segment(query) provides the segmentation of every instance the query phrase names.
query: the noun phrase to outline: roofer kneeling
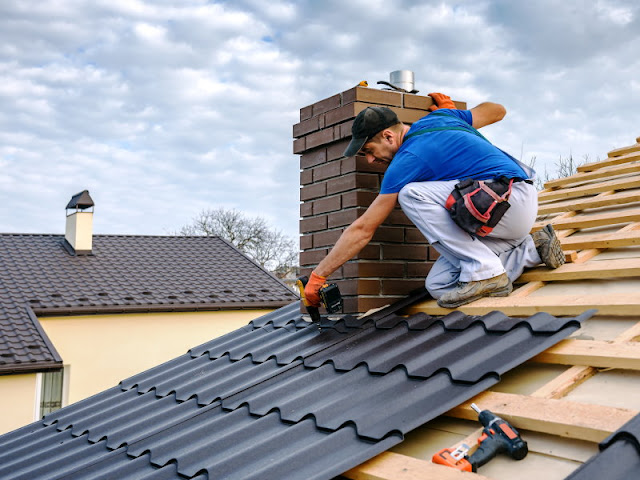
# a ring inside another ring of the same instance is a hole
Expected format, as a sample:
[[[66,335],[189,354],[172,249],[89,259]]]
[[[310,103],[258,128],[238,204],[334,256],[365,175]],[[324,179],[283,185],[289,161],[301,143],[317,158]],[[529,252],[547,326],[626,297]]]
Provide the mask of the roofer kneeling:
[[[550,225],[533,234],[529,234],[537,214],[537,193],[533,183],[534,171],[490,143],[476,129],[502,120],[507,110],[500,104],[485,102],[469,110],[458,110],[448,96],[438,93],[431,93],[435,105],[431,108],[432,112],[409,127],[400,122],[392,110],[385,107],[368,107],[357,115],[352,128],[352,139],[343,155],[349,157],[358,154],[366,157],[369,163],[375,162],[387,165],[379,194],[364,214],[345,230],[333,248],[312,273],[305,290],[306,299],[316,306],[321,303],[317,292],[327,277],[367,245],[377,228],[395,207],[397,200],[405,213],[440,254],[426,280],[426,288],[442,307],[453,308],[487,296],[507,296],[512,290],[512,281],[519,277],[524,269],[544,263],[552,269],[564,264],[564,256],[559,242]]]

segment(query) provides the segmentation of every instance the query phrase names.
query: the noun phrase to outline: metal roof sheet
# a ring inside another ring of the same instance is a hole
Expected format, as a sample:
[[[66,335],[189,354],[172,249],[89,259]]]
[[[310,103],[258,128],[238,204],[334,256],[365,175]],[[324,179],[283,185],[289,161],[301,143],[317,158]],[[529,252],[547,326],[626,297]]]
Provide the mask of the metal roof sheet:
[[[626,424],[599,444],[600,453],[590,459],[570,475],[566,480],[628,480],[640,477],[640,414]]]
[[[93,239],[93,255],[72,256],[62,247],[63,235],[0,234],[0,372],[60,368],[61,360],[40,326],[34,312],[41,315],[187,310],[257,308],[278,308],[298,298],[289,288],[218,237],[150,236],[121,236],[95,235]]]
[[[324,319],[322,328],[304,321],[296,302],[155,368],[125,380],[120,385],[51,414],[39,422],[0,437],[0,478],[92,478],[99,471],[122,471],[122,478],[193,478],[206,473],[210,478],[257,479],[329,479],[402,441],[406,433],[496,383],[503,372],[578,329],[582,318],[559,319],[543,314],[526,319],[511,319],[499,313],[474,318],[457,313],[440,318],[417,315],[406,318],[397,316],[395,307],[362,319],[346,316],[333,321]],[[35,454],[44,461],[54,462],[56,475],[43,476],[39,464],[29,465],[28,458]],[[482,349],[482,362],[475,354]]]

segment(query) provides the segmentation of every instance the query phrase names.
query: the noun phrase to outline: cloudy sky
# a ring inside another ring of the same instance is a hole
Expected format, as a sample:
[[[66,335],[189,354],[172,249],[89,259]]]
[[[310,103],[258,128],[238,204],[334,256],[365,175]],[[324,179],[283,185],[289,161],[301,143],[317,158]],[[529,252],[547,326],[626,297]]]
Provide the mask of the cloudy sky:
[[[97,234],[167,234],[177,230],[203,209],[222,206],[262,216],[291,237],[298,233],[299,159],[292,152],[292,125],[298,122],[300,108],[366,81],[374,88],[394,70],[414,70],[419,92],[442,91],[473,106],[488,99],[505,105],[509,115],[499,124],[487,127],[484,132],[493,142],[527,162],[535,156],[537,169],[553,172],[559,157],[596,160],[612,149],[633,144],[640,131],[640,3],[635,0],[543,0],[526,2],[506,0],[439,1],[319,0],[284,1],[276,0],[0,0],[0,232],[63,233],[65,205],[73,194],[88,188],[96,204],[94,229]]]

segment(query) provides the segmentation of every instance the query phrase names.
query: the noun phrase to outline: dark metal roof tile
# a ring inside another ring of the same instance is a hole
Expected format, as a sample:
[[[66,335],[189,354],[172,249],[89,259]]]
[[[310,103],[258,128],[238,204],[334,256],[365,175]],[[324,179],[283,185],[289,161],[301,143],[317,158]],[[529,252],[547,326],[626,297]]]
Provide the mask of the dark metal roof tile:
[[[34,425],[0,438],[0,447],[20,454],[10,459],[14,464],[45,450],[45,459],[55,458],[65,465],[65,476],[99,467],[101,471],[123,471],[123,478],[171,478],[170,465],[177,465],[176,475],[189,477],[206,474],[211,478],[269,479],[274,478],[329,479],[399,442],[404,434],[494,384],[498,379],[498,374],[575,330],[578,321],[540,322],[557,327],[557,332],[538,331],[525,319],[508,319],[502,316],[467,318],[458,314],[446,319],[398,318],[393,307],[362,322],[324,320],[329,326],[323,328],[300,321],[299,309],[288,305],[283,311],[210,343],[123,382],[118,386],[52,414]],[[45,478],[39,471],[33,470],[30,479]],[[68,447],[69,437],[75,437],[77,449]],[[115,452],[126,446],[127,456]],[[79,455],[85,449],[91,454],[86,458]],[[488,323],[498,331],[486,331]],[[445,328],[447,324],[459,325],[453,329]]]
[[[640,470],[640,415],[637,415],[599,444],[600,452],[585,463],[578,469],[568,476],[566,480],[628,480],[638,478]]]

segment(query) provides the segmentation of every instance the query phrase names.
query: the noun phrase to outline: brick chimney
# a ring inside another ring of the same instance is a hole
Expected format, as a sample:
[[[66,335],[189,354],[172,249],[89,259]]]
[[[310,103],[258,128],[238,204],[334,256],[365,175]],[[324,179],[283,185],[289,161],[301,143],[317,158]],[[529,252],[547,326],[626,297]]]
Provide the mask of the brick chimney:
[[[381,105],[390,107],[404,124],[410,124],[425,116],[432,103],[431,97],[358,86],[300,109],[300,123],[293,126],[293,152],[300,155],[301,181],[300,259],[301,273],[308,275],[329,251],[346,227],[363,214],[378,194],[383,172],[381,166],[368,164],[365,158],[360,156],[345,158],[343,153],[351,138],[351,126],[356,115],[368,106]],[[399,204],[377,231],[369,245],[328,278],[338,284],[344,298],[344,313],[360,313],[395,302],[417,288],[424,286],[424,280],[438,254],[401,210]],[[465,103],[455,102],[458,108],[467,108]]]

